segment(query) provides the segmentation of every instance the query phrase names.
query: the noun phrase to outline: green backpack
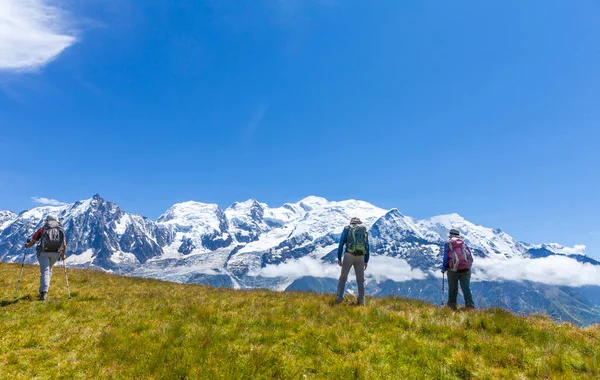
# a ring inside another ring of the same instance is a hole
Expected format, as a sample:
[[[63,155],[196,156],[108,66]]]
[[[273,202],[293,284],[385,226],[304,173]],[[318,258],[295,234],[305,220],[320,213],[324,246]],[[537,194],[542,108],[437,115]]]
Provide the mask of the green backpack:
[[[352,225],[348,227],[347,239],[346,240],[347,248],[347,252],[358,255],[364,255],[367,250],[367,228],[363,225]]]

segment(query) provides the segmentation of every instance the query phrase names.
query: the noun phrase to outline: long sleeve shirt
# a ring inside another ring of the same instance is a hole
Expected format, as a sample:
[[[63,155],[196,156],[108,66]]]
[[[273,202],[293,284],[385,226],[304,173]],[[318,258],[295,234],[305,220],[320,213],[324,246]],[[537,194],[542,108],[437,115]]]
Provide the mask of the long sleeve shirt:
[[[338,260],[342,260],[342,256],[344,252],[344,246],[346,245],[347,241],[348,232],[350,228],[349,226],[346,226],[343,231],[340,238],[337,255],[338,255]],[[364,257],[364,263],[368,263],[370,256],[370,250],[368,237],[368,233],[367,231],[366,240],[366,251]]]
[[[442,270],[447,271],[449,267],[449,259],[452,252],[449,246],[448,242],[446,242],[441,248],[440,246],[440,251],[443,252],[443,259]],[[465,242],[464,244],[464,248],[471,252],[471,251],[467,246]],[[471,253],[471,257],[473,257],[472,253]]]

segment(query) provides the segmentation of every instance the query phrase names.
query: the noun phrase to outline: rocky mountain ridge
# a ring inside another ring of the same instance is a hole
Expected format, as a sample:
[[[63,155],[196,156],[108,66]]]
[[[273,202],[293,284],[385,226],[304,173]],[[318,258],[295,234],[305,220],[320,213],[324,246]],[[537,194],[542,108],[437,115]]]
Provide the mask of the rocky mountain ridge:
[[[419,220],[404,215],[397,209],[385,210],[363,201],[351,200],[332,202],[320,197],[310,197],[274,209],[253,199],[235,203],[223,211],[218,205],[192,201],[175,204],[154,221],[139,215],[127,213],[115,204],[97,195],[89,199],[66,205],[38,207],[21,213],[0,212],[0,261],[20,261],[23,254],[23,243],[41,226],[45,215],[54,214],[62,221],[68,239],[69,265],[106,270],[129,275],[243,288],[262,287],[284,290],[289,288],[333,292],[336,273],[335,261],[339,236],[351,217],[360,217],[370,230],[373,273],[368,279],[372,294],[415,295],[408,284],[427,283],[418,294],[426,299],[439,299],[434,283],[442,258],[439,249],[451,228],[459,228],[477,260],[535,260],[564,257],[589,265],[600,265],[593,259],[574,248],[553,244],[532,245],[518,241],[501,230],[475,225],[457,214],[445,215]],[[572,295],[560,305],[573,301],[578,311],[565,313],[567,318],[589,320],[579,314],[591,315],[596,307],[589,296],[580,302]],[[510,299],[503,302],[515,311],[532,310],[535,306],[527,305],[528,300],[538,300],[539,286],[525,286],[529,292],[518,308]],[[386,270],[408,271],[402,279],[386,277]],[[491,291],[483,291],[491,304],[497,301]],[[536,301],[544,311],[550,307],[544,303],[552,296],[545,296],[543,302]],[[25,259],[35,263],[35,253],[31,249]],[[377,267],[378,262],[385,262],[390,268]],[[316,273],[316,277],[307,273],[310,269]]]

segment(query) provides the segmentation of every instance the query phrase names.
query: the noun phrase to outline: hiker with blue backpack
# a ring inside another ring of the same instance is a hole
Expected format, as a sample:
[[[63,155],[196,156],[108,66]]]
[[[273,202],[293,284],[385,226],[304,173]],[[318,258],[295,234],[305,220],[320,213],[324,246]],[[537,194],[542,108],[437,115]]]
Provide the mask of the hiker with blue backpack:
[[[44,226],[36,231],[32,238],[27,241],[24,248],[29,248],[38,242],[37,251],[37,256],[40,267],[40,277],[39,300],[43,301],[47,299],[48,292],[52,275],[52,267],[60,257],[64,261],[66,257],[65,255],[66,249],[66,242],[64,230],[56,217],[52,215],[47,215]]]
[[[473,261],[472,253],[460,236],[460,232],[456,229],[451,229],[449,235],[449,239],[444,245],[443,250],[444,254],[443,257],[442,274],[447,272],[448,276],[448,301],[447,306],[455,310],[457,306],[458,284],[460,283],[465,302],[465,309],[472,311],[475,307],[470,287],[471,269]]]
[[[367,229],[359,218],[353,217],[349,225],[345,227],[341,235],[338,248],[338,265],[342,267],[340,277],[338,282],[336,303],[342,303],[347,278],[351,268],[354,267],[358,288],[358,304],[363,306],[365,302],[364,295],[364,272],[368,266],[369,256],[369,251],[368,234]],[[342,259],[342,252],[344,255]]]

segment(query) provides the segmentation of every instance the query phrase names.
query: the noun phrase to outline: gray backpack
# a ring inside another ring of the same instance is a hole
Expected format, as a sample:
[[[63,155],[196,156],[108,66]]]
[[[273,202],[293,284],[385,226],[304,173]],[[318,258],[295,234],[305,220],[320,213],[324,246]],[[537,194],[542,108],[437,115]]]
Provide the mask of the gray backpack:
[[[63,244],[64,240],[64,232],[63,228],[60,223],[55,221],[51,221],[44,224],[43,231],[39,246],[38,247],[38,252],[58,252],[61,248]]]

